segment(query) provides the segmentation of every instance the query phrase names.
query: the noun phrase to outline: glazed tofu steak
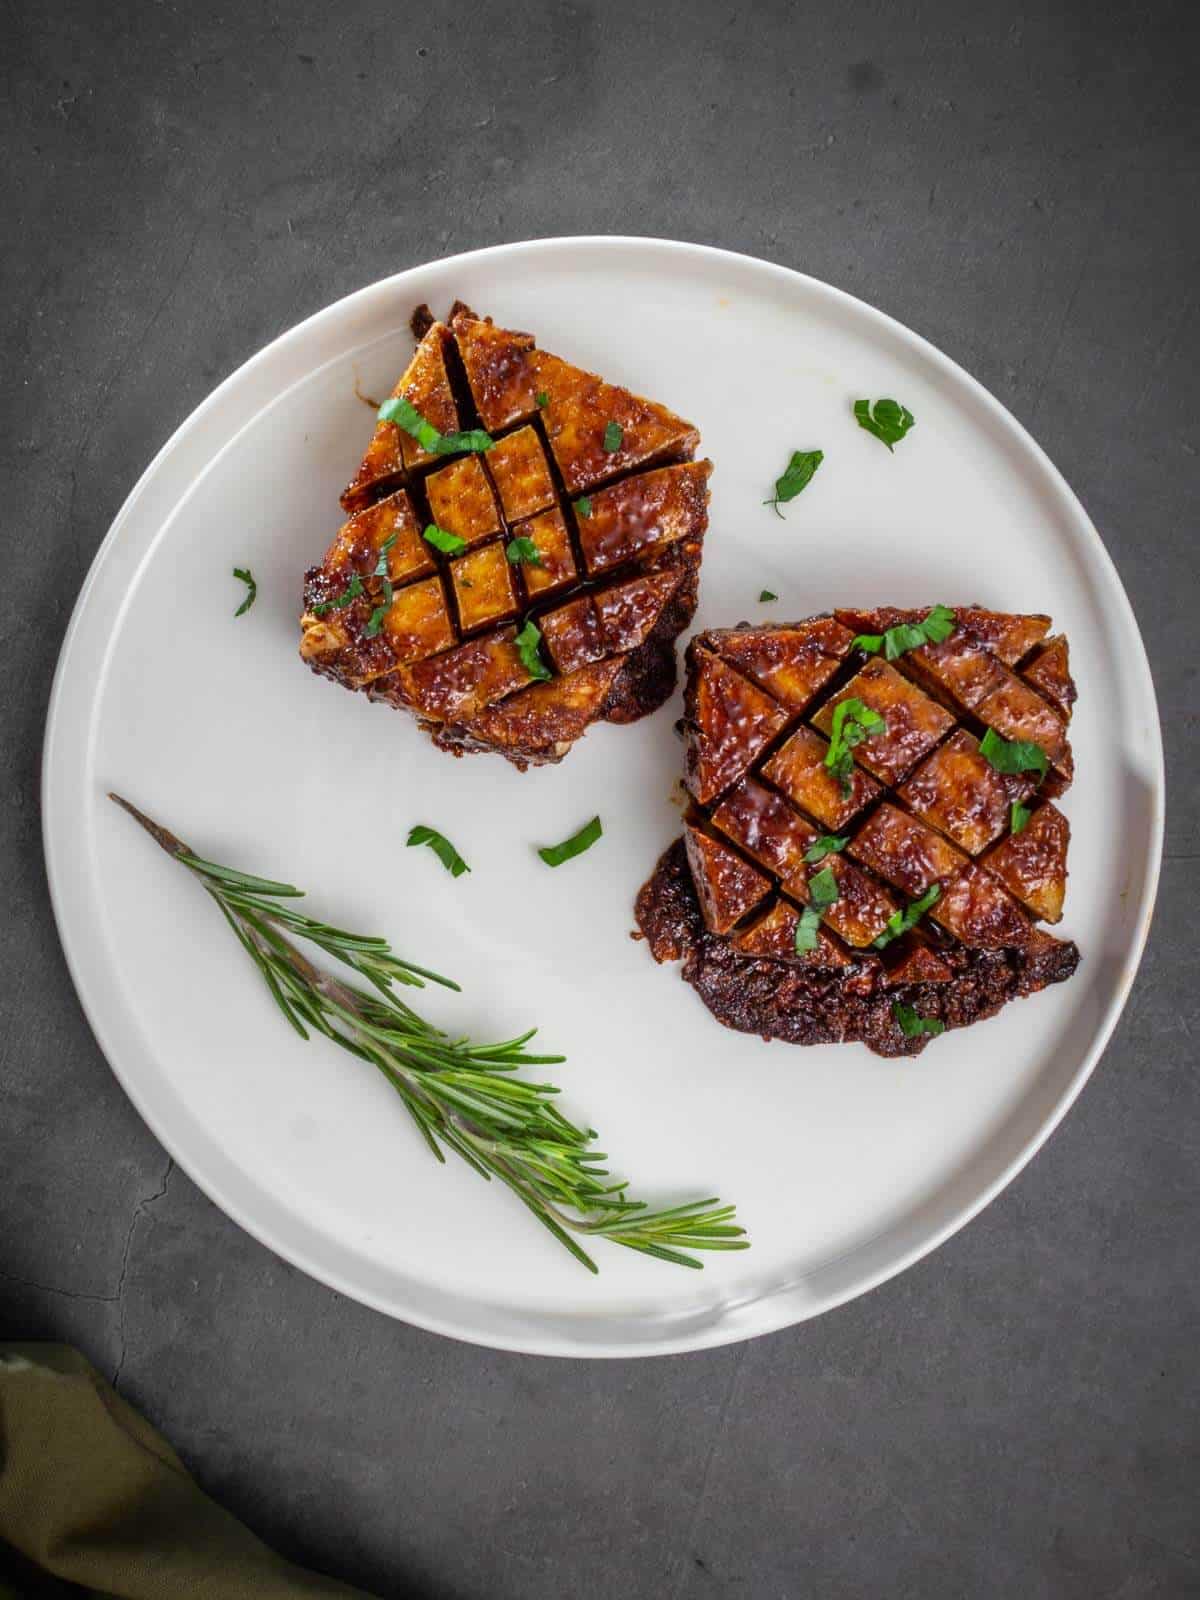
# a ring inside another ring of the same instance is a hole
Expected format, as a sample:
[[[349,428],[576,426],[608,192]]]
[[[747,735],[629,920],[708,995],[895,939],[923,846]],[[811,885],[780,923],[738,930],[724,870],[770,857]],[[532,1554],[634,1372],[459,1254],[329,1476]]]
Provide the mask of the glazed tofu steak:
[[[1065,637],[1049,637],[1050,618],[939,606],[926,610],[844,610],[798,623],[709,631],[689,645],[684,727],[689,808],[683,837],[669,848],[637,899],[637,920],[656,960],[683,960],[683,976],[726,1026],[802,1044],[859,1040],[881,1055],[915,1054],[942,1028],[965,1026],[1076,971],[1078,949],[1038,925],[1060,921],[1066,884],[1069,823],[1055,803],[1073,777],[1068,725],[1075,696]]]
[[[699,432],[675,414],[537,348],[531,335],[500,329],[459,303],[444,324],[419,307],[413,322],[418,348],[385,408],[398,420],[381,420],[341,504],[349,515],[320,564],[306,573],[300,654],[315,671],[414,714],[439,747],[453,752],[496,751],[520,767],[558,761],[593,721],[631,722],[661,706],[675,687],[675,640],[693,615],[707,514],[710,461],[695,461]]]

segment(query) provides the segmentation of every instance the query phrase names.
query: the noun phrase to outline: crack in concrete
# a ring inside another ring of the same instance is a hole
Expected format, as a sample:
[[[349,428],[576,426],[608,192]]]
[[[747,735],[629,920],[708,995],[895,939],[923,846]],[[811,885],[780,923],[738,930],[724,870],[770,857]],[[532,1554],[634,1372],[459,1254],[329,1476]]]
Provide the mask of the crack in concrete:
[[[117,1294],[107,1295],[80,1292],[26,1278],[0,1270],[0,1280],[55,1296],[83,1302],[107,1304],[117,1303]]]
[[[124,1242],[120,1272],[116,1292],[112,1298],[118,1305],[119,1354],[112,1382],[113,1388],[117,1387],[123,1368],[126,1356],[125,1287],[129,1269],[133,1239],[139,1220],[154,1204],[165,1196],[174,1166],[173,1158],[168,1157],[167,1164],[156,1191],[139,1199],[134,1208]]]

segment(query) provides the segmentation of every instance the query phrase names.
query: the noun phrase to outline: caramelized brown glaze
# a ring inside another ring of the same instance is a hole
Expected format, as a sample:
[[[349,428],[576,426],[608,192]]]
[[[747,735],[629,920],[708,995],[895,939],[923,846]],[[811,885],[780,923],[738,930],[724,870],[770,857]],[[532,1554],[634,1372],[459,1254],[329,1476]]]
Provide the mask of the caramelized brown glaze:
[[[538,349],[532,335],[499,328],[457,303],[444,324],[420,306],[412,319],[418,347],[392,394],[405,397],[444,438],[428,450],[396,423],[379,422],[343,502],[351,513],[320,565],[306,574],[301,656],[317,672],[416,714],[437,744],[458,754],[493,749],[520,767],[560,759],[593,720],[628,722],[646,715],[666,701],[676,684],[675,641],[694,611],[707,516],[709,461],[691,461],[699,439],[694,427],[665,408]],[[555,695],[521,661],[510,639],[529,620],[541,635],[540,661],[574,686]],[[483,452],[459,452],[445,434],[488,429],[494,442]],[[461,544],[457,549],[423,536],[430,524]],[[501,702],[527,691],[527,697],[507,716]],[[579,674],[616,658],[611,672]]]
[[[1000,774],[980,752],[979,730],[1019,720],[1023,737],[1043,737],[1060,762],[1053,783],[1065,787],[1069,750],[1058,742],[1062,715],[1021,672],[1059,646],[1041,644],[1051,619],[968,607],[944,643],[903,652],[893,662],[852,647],[851,625],[871,634],[924,618],[928,611],[881,608],[795,623],[708,631],[689,645],[684,723],[687,781],[693,800],[685,851],[667,854],[639,898],[637,917],[657,959],[684,959],[684,976],[728,1025],[803,1042],[859,1037],[884,1054],[913,1053],[925,1040],[906,1041],[890,1008],[897,998],[949,1026],[961,1026],[1074,971],[1079,952],[1035,925],[1061,915],[1069,828],[1031,774]],[[826,766],[836,706],[852,697],[884,719],[848,749],[849,771]],[[808,904],[818,915],[815,951],[794,948],[802,910]],[[1017,803],[1033,807],[1019,833]],[[978,703],[974,714],[947,684]]]
[[[952,1029],[964,1027],[995,1014],[1005,1003],[1071,977],[1079,961],[1073,944],[1048,938],[1036,948],[972,949],[950,942],[936,952],[937,966],[916,982],[900,971],[898,982],[889,975],[886,964],[870,952],[851,954],[837,946],[818,963],[787,953],[787,918],[765,929],[762,944],[783,943],[781,956],[755,946],[753,926],[730,937],[714,934],[705,927],[682,839],[669,847],[636,900],[636,921],[656,962],[682,961],[682,976],[717,1020],[731,1029],[800,1045],[860,1041],[883,1057],[916,1056],[932,1041],[926,1033],[908,1039],[897,1026],[892,1005],[902,1003]]]

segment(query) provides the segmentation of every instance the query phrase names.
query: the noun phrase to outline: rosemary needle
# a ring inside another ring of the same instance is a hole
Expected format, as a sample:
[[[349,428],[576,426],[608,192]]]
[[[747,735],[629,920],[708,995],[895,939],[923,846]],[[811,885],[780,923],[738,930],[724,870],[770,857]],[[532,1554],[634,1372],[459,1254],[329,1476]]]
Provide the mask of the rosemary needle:
[[[427,980],[457,991],[456,983],[394,955],[386,939],[349,932],[300,914],[291,903],[304,891],[199,858],[176,836],[115,793],[109,797],[135,819],[168,854],[194,874],[217,905],[286,1019],[305,1040],[311,1028],[377,1068],[395,1089],[433,1154],[442,1162],[449,1148],[485,1179],[499,1178],[586,1268],[598,1271],[578,1237],[599,1236],[663,1260],[698,1269],[703,1264],[687,1251],[748,1249],[745,1230],[734,1222],[735,1208],[712,1197],[657,1211],[626,1197],[627,1181],[611,1181],[592,1130],[575,1127],[552,1103],[558,1087],[513,1076],[519,1068],[560,1063],[563,1056],[530,1054],[524,1049],[537,1030],[498,1043],[478,1044],[443,1033],[399,998],[393,985],[423,988]],[[312,964],[292,940],[303,939],[346,967],[371,987],[344,981]]]

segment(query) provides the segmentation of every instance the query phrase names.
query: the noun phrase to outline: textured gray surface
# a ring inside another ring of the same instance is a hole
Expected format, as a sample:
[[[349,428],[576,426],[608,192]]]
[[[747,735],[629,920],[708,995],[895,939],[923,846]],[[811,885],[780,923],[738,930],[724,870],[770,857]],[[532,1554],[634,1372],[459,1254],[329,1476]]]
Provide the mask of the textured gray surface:
[[[1200,219],[1195,5],[1117,6],[1053,0],[1026,13],[939,0],[915,6],[533,4],[511,9],[384,3],[39,5],[13,0],[0,12],[3,392],[0,463],[4,905],[0,925],[0,1334],[73,1340],[171,1435],[204,1484],[287,1553],[380,1591],[445,1596],[913,1596],[1140,1597],[1200,1594],[1200,1530],[1196,1523],[1197,905],[1195,318]],[[1166,729],[1172,794],[1164,884],[1150,948],[1125,1019],[1082,1101],[1031,1168],[963,1234],[900,1279],[825,1319],[736,1349],[649,1363],[552,1363],[465,1348],[392,1323],[318,1286],[256,1246],[171,1168],[100,1058],[65,973],[42,878],[36,785],[42,722],[61,631],[95,548],[143,464],[216,381],[283,328],[361,283],[430,257],[510,238],[604,230],[680,236],[772,257],[866,296],[959,358],[1028,424],[1082,496],[1115,556],[1148,640]]]

